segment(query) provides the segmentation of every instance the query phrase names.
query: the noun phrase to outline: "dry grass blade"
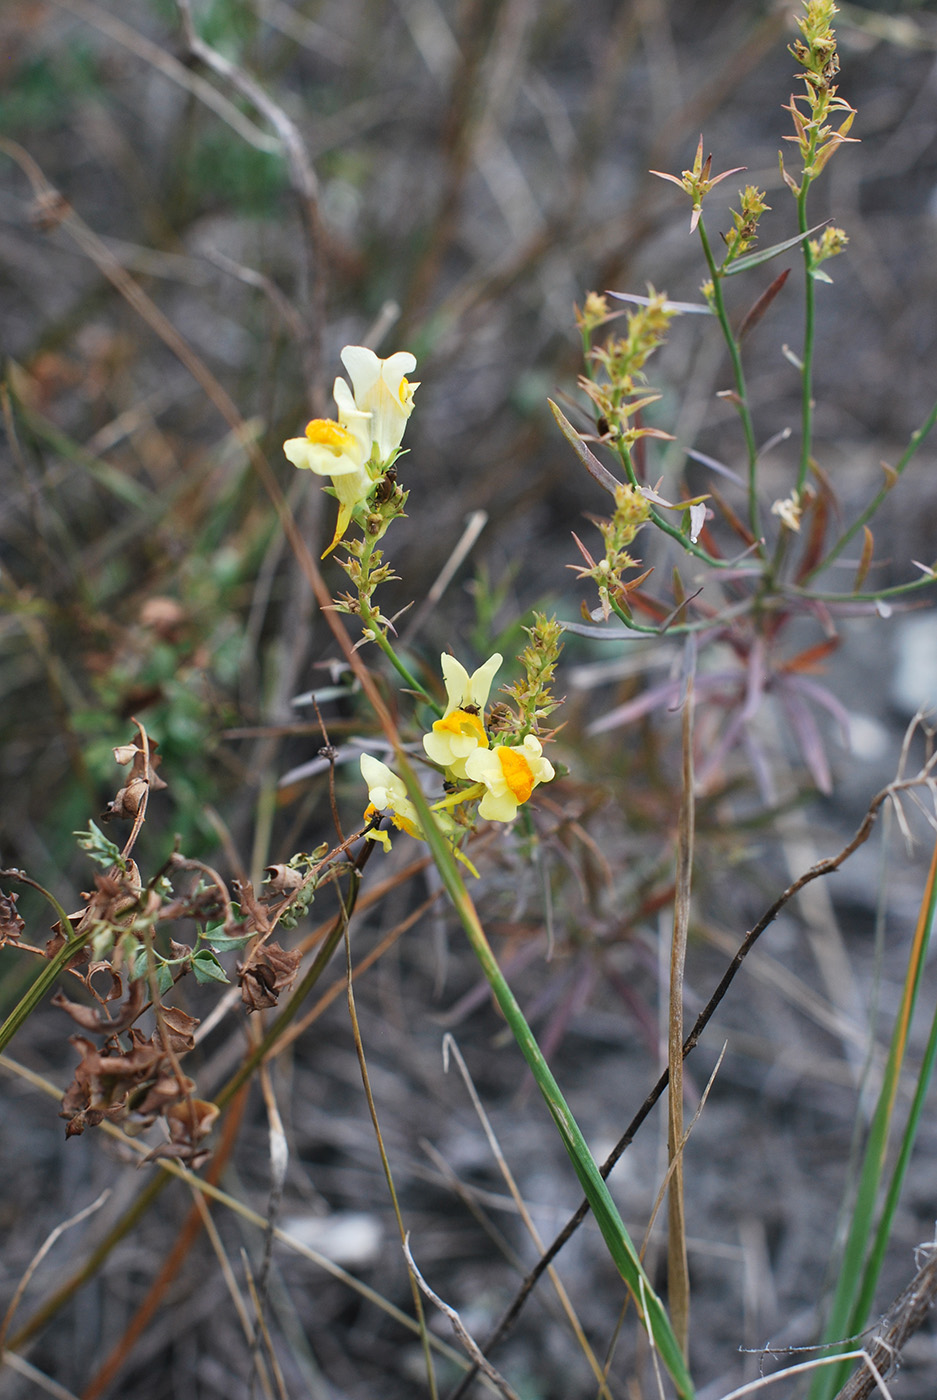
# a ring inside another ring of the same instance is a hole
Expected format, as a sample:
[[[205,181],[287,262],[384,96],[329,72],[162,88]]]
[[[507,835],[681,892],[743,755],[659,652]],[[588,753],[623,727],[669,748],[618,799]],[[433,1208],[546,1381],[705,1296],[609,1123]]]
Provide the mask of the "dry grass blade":
[[[520,1397],[486,1358],[464,1325],[456,1310],[444,1302],[428,1285],[416,1265],[410,1249],[408,1234],[404,1240],[403,1247],[409,1269],[422,1291],[449,1320],[457,1336],[476,1366],[506,1400],[520,1400]]]
[[[742,1397],[762,1392],[777,1382],[810,1374],[815,1374],[829,1364],[830,1358],[819,1358],[814,1360],[795,1364],[769,1376],[765,1376],[737,1388],[722,1397],[721,1400],[742,1400]],[[857,1349],[845,1354],[839,1360],[861,1360],[869,1367],[873,1382],[883,1400],[893,1400],[891,1393],[872,1359],[864,1349]]]
[[[213,1249],[247,1343],[253,1350],[255,1342],[255,1330],[252,1325],[248,1309],[243,1297],[220,1236],[205,1199],[197,1192],[192,1192],[193,1202],[201,1217],[203,1226]],[[273,1392],[265,1360],[258,1352],[255,1359],[256,1372],[266,1400],[272,1400]]]
[[[37,1389],[57,1400],[79,1400],[75,1393],[61,1385],[17,1353],[7,1350],[2,1353],[2,1364],[33,1383]]]
[[[394,1214],[405,1250],[407,1235],[390,1164],[381,1130],[371,1084],[355,1005],[353,969],[348,919],[344,918],[344,942],[346,957],[346,978],[347,1002],[356,1053],[369,1113]],[[428,1388],[431,1400],[436,1400],[437,1390],[431,1347],[417,1280],[411,1272],[410,1281],[426,1366]]]
[[[37,1268],[61,1236],[67,1231],[92,1215],[105,1203],[111,1193],[108,1187],[96,1200],[53,1229],[30,1262],[14,1292],[13,1296],[0,1325],[0,1352],[4,1351],[6,1339],[12,1319]]]
[[[419,1334],[418,1324],[376,1290],[354,1276],[329,1258],[279,1227],[273,1232],[278,1241],[357,1293],[409,1332]],[[164,1176],[182,1181],[208,1199],[217,1201],[238,1216],[263,1232],[269,1224],[264,1216],[207,1180],[198,1176],[171,1159],[161,1159],[155,1165]],[[61,1088],[36,1072],[4,1055],[0,1055],[0,1067],[22,1079],[57,1102],[62,1096]],[[140,1158],[148,1153],[146,1145],[129,1136],[112,1124],[105,1122],[98,1129]],[[463,1356],[437,1338],[430,1336],[430,1344],[439,1355],[463,1368],[465,1364]]]
[[[281,141],[263,132],[213,86],[155,43],[123,21],[89,0],[54,0],[60,7],[69,11],[96,28],[114,42],[126,48],[151,65],[171,81],[183,88],[212,110],[244,140],[255,149],[269,153],[280,152]]]
[[[278,1362],[266,1322],[264,1301],[255,1283],[246,1250],[242,1250],[242,1261],[245,1272],[257,1322],[254,1344],[252,1348],[252,1365],[251,1392],[253,1392],[253,1379],[255,1374],[259,1372],[259,1365],[265,1354],[273,1372],[279,1400],[288,1400],[284,1378]],[[260,1349],[262,1344],[263,1353]]]
[[[267,1211],[268,1227],[265,1233],[260,1271],[256,1281],[249,1275],[250,1287],[258,1322],[252,1345],[252,1366],[258,1370],[263,1359],[260,1349],[261,1339],[266,1345],[279,1390],[283,1392],[283,1379],[268,1335],[265,1314],[275,1228],[279,1214],[289,1161],[289,1148],[273,1087],[270,1068],[265,1062],[260,1063],[258,1074],[268,1120],[269,1151],[271,1187]]]

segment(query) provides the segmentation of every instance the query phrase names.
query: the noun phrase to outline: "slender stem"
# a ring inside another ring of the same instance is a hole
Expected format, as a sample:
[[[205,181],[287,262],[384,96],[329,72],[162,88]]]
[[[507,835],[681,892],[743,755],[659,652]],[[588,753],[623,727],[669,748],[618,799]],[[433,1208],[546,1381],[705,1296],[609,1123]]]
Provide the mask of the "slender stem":
[[[381,624],[367,604],[362,600],[360,604],[360,615],[363,623],[371,635],[372,639],[387,658],[404,681],[408,688],[415,692],[423,702],[431,708],[438,717],[442,717],[444,710],[428,693],[400,659],[389,641]]]
[[[935,578],[929,574],[925,574],[919,579],[896,585],[873,592],[847,593],[819,592],[793,585],[784,586],[784,593],[790,595],[816,601],[831,603],[877,602],[915,592],[934,585]]]
[[[801,243],[805,272],[804,331],[802,362],[802,440],[797,482],[797,492],[802,493],[806,484],[812,453],[813,413],[813,367],[815,332],[815,280],[812,274],[814,262],[808,238],[804,236]],[[805,169],[797,201],[798,228],[800,235],[806,235],[808,229],[806,204],[810,181]],[[814,153],[816,138],[815,133],[811,140],[810,157],[805,163],[808,167]]]
[[[750,611],[750,600],[746,600],[727,608],[713,617],[690,623],[678,624],[663,629],[659,626],[644,625],[636,622],[615,600],[610,598],[610,604],[613,611],[626,627],[640,634],[658,637],[671,637],[687,635],[720,628],[736,617],[746,614]]]
[[[748,461],[748,496],[749,524],[760,553],[764,555],[757,494],[757,466],[758,452],[752,418],[748,403],[747,390],[739,343],[732,330],[725,306],[721,276],[714,257],[702,218],[697,225],[713,288],[713,303],[731,360],[737,398],[736,406],[742,425]]]
[[[46,965],[0,1027],[0,1052],[4,1049],[42,999],[75,954],[89,942],[89,935],[86,930],[72,935]],[[67,916],[63,914],[63,929],[68,926]]]
[[[342,921],[346,959],[346,995],[354,1042],[363,1086],[386,1182],[401,1241],[406,1252],[407,1236],[390,1163],[387,1153],[373,1095],[357,1013],[353,987],[354,980],[348,919]],[[412,1268],[408,1267],[415,1312],[419,1326],[430,1400],[437,1400],[438,1394],[430,1342],[421,1293]]]
[[[687,1256],[683,1163],[683,1106],[684,980],[691,895],[695,817],[693,755],[693,675],[690,669],[683,709],[682,740],[682,782],[671,952],[668,1033],[668,1160],[672,1167],[668,1193],[668,1296],[674,1332],[684,1354],[688,1355],[690,1290]]]
[[[431,697],[398,656],[387,637],[384,625],[367,600],[373,591],[370,574],[373,553],[379,539],[364,532],[363,548],[358,562],[360,571],[357,584],[358,594],[358,613],[369,637],[381,650],[408,687],[413,691],[440,717],[445,712]]]

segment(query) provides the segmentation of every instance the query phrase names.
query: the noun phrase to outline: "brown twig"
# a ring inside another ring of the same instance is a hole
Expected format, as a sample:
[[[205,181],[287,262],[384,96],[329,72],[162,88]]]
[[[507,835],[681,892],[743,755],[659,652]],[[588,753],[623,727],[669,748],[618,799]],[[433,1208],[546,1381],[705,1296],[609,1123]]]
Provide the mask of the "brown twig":
[[[918,1255],[924,1258],[916,1274],[887,1311],[866,1350],[873,1366],[885,1378],[897,1368],[902,1349],[912,1335],[922,1327],[937,1300],[937,1243],[919,1246]],[[866,1359],[837,1395],[834,1400],[868,1400],[877,1386],[877,1379]]]

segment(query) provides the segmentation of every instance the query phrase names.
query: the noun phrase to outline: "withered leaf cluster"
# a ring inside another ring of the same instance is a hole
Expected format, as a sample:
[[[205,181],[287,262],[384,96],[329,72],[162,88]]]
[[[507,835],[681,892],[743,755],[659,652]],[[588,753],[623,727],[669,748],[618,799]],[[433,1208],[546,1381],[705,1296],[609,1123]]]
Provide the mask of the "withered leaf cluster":
[[[73,1000],[60,991],[52,1000],[80,1029],[71,1039],[80,1059],[60,1106],[68,1138],[104,1123],[123,1124],[126,1131],[140,1132],[161,1121],[166,1138],[143,1159],[174,1158],[195,1169],[210,1156],[205,1142],[220,1111],[216,1105],[196,1097],[196,1083],[180,1068],[180,1060],[192,1050],[198,1019],[161,1001],[181,978],[192,972],[200,983],[227,981],[216,953],[252,945],[237,969],[243,1005],[249,1012],[274,1007],[296,978],[302,955],[271,940],[279,922],[309,906],[316,886],[318,854],[296,857],[291,864],[270,867],[262,895],[246,880],[234,884],[234,901],[222,876],[207,864],[173,851],[157,876],[145,884],[130,853],[145,819],[148,792],[167,786],[156,774],[156,746],[137,721],[134,742],[113,749],[118,764],[129,765],[129,774],[104,815],[134,822],[122,851],[91,824],[78,843],[104,868],[95,874],[93,888],[82,894],[83,907],[56,922],[44,953],[53,959],[68,942],[74,947],[67,969],[89,994],[86,1001]],[[25,923],[16,910],[16,895],[0,892],[0,944],[19,941]],[[161,933],[184,920],[199,925],[197,939],[187,943],[168,937],[168,957]],[[138,1024],[144,1015],[152,1017],[150,1035]],[[22,872],[10,870],[3,875],[26,880]]]
[[[131,1023],[142,1011],[146,987],[140,978],[131,983],[127,999],[114,1017],[58,994],[53,1001],[85,1030],[107,1035],[100,1048],[84,1034],[70,1038],[82,1057],[62,1101],[61,1116],[67,1120],[66,1136],[72,1137],[104,1121],[125,1123],[133,1131],[143,1131],[162,1116],[168,1131],[169,1141],[153,1150],[145,1160],[173,1156],[195,1169],[209,1157],[203,1143],[219,1111],[215,1105],[193,1098],[194,1081],[179,1071],[179,1059],[194,1047],[194,1032],[199,1020],[178,1008],[162,1007],[155,1031],[148,1037]],[[119,1037],[125,1033],[130,1045],[123,1045]]]

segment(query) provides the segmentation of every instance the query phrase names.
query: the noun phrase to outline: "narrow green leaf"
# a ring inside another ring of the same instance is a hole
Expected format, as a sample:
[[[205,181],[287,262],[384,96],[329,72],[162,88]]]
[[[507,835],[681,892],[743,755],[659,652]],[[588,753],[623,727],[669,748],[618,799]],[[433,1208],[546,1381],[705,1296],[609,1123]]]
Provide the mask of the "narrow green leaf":
[[[123,866],[120,848],[103,833],[93,820],[89,820],[88,830],[73,832],[79,848],[88,853],[92,860],[105,867],[116,865]]]
[[[618,1271],[633,1295],[640,1319],[675,1384],[680,1400],[692,1400],[695,1390],[682,1352],[662,1302],[656,1295],[600,1171],[509,986],[498,965],[461,876],[455,857],[427,802],[412,767],[402,749],[396,752],[397,764],[443,882],[494,995],[540,1089]]]
[[[802,233],[781,242],[742,257],[722,269],[722,274],[727,277],[753,269],[795,247],[827,224],[829,220],[825,220]]]
[[[904,1053],[919,988],[925,956],[937,914],[937,848],[936,844],[914,935],[899,1011],[892,1037],[881,1089],[868,1134],[847,1240],[840,1265],[837,1285],[823,1340],[831,1354],[843,1349],[866,1325],[897,1199],[891,1190],[876,1231],[875,1215],[888,1147]],[[828,1366],[815,1372],[809,1400],[831,1400],[845,1383],[849,1362]]]

